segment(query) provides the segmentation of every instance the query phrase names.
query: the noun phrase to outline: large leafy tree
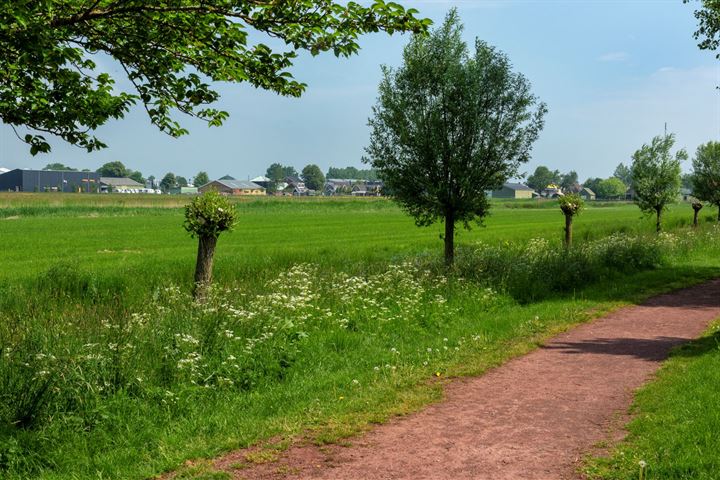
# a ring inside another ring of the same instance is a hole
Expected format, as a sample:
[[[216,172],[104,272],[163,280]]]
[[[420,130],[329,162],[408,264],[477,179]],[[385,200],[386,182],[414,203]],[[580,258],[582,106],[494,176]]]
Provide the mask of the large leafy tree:
[[[69,166],[67,166],[61,163],[49,163],[42,169],[44,170],[65,171],[77,171],[77,169]]]
[[[578,181],[578,175],[576,171],[571,170],[567,173],[560,176],[560,185],[563,190],[574,190],[579,186]]]
[[[302,179],[308,189],[315,190],[322,190],[324,186],[325,182],[325,177],[320,167],[314,164],[311,164],[304,167],[302,171]]]
[[[548,185],[560,183],[561,175],[558,170],[551,171],[547,166],[538,166],[533,174],[529,175],[527,179],[527,185],[531,188],[539,192],[545,189]]]
[[[656,230],[660,233],[662,226],[661,221],[663,212],[669,204],[675,202],[679,194],[680,185],[681,161],[687,159],[687,154],[683,149],[679,150],[673,155],[671,151],[675,142],[674,134],[665,134],[667,135],[654,137],[649,145],[645,144],[633,154],[633,162],[631,167],[633,187],[635,194],[635,201],[643,212],[656,215]]]
[[[171,171],[164,176],[160,182],[160,187],[162,191],[167,193],[170,189],[176,187],[177,183],[176,176]]]
[[[122,162],[118,161],[112,161],[114,162],[109,162],[101,166],[97,171],[101,176],[106,177],[127,177],[131,172]]]
[[[198,187],[202,186],[210,182],[207,172],[203,171],[199,171],[195,176],[193,179],[193,182],[194,186]]]
[[[617,199],[624,198],[627,190],[626,184],[619,178],[614,176],[607,179],[602,180],[597,184],[595,192],[598,197],[605,199]]]
[[[445,261],[449,266],[454,260],[454,239],[456,222],[462,222],[467,228],[472,220],[480,221],[488,213],[489,203],[484,191],[498,188],[510,177],[515,175],[520,164],[529,160],[531,148],[542,127],[545,108],[530,91],[530,84],[525,77],[512,71],[510,62],[505,55],[480,40],[476,40],[472,54],[461,37],[462,26],[456,11],[451,9],[443,24],[429,35],[415,35],[404,50],[402,66],[395,70],[385,66],[373,117],[369,120],[371,135],[367,161],[376,169],[402,207],[414,217],[417,225],[429,225],[442,218],[445,224]]]
[[[631,169],[622,163],[621,163],[614,169],[613,177],[618,179],[622,181],[625,186],[629,187],[632,183],[632,178]]]
[[[718,221],[720,221],[720,142],[711,141],[703,145],[700,145],[693,160],[693,194],[696,198],[714,205],[718,207]]]
[[[289,70],[299,49],[315,55],[329,50],[338,56],[348,56],[358,51],[358,36],[370,32],[425,31],[430,22],[416,17],[417,10],[406,9],[395,3],[376,0],[368,7],[350,1],[346,5],[330,0],[155,0],[39,0],[0,2],[0,121],[13,126],[26,126],[32,132],[23,137],[33,154],[51,150],[42,133],[49,133],[90,151],[105,146],[91,131],[113,118],[122,118],[133,104],[140,102],[154,124],[169,135],[178,136],[188,132],[171,116],[177,111],[203,119],[211,125],[220,125],[228,114],[210,106],[220,97],[208,81],[242,82],[283,95],[299,96],[306,86],[293,78]],[[116,62],[133,87],[130,91],[119,90],[110,74],[101,70],[97,54],[105,55]],[[277,50],[255,40],[265,37],[277,39],[286,46]]]

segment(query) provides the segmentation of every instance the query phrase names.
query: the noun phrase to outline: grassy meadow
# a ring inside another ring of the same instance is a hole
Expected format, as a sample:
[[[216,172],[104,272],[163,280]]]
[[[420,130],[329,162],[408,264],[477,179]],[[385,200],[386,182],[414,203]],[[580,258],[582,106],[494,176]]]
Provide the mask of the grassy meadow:
[[[687,227],[693,212],[688,204],[675,205],[666,216],[667,233],[655,236],[653,219],[642,217],[634,204],[593,204],[576,219],[576,247],[566,253],[561,247],[563,218],[554,202],[498,202],[483,226],[460,232],[457,267],[449,272],[442,269],[440,227],[421,228],[386,199],[244,199],[237,203],[240,221],[234,232],[220,236],[215,268],[216,287],[207,305],[194,304],[189,295],[197,245],[182,229],[184,199],[175,196],[0,194],[0,236],[4,244],[0,272],[0,476],[11,478],[145,478],[179,467],[187,459],[208,457],[273,438],[280,439],[270,450],[301,434],[316,442],[333,441],[441,398],[443,378],[478,373],[535,347],[541,339],[624,303],[637,301],[651,294],[720,275],[720,231],[706,214],[698,232]],[[186,479],[212,474],[193,470]]]

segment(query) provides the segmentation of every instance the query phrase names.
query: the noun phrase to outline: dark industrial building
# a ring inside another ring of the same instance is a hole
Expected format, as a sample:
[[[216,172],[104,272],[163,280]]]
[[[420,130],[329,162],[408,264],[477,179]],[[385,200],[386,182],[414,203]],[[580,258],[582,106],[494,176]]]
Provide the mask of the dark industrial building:
[[[0,191],[35,192],[97,192],[100,185],[100,177],[98,173],[92,172],[61,171],[47,170],[31,170],[15,169],[0,175]]]

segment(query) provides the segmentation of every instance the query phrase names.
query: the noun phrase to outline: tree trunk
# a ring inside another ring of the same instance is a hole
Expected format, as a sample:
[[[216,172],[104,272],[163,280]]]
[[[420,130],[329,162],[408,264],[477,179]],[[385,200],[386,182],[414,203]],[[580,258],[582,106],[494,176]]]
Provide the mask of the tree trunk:
[[[565,246],[568,250],[572,245],[572,226],[573,216],[570,214],[565,214]]]
[[[656,232],[659,233],[660,233],[662,229],[661,226],[661,221],[662,209],[658,208],[656,210],[657,214],[656,221]]]
[[[693,227],[696,228],[698,227],[698,221],[699,209],[694,209]]]
[[[446,213],[445,220],[445,231],[444,244],[445,248],[444,252],[445,260],[445,265],[448,267],[452,266],[454,261],[454,229],[455,225],[454,212],[450,211]]]
[[[212,277],[213,259],[217,241],[216,237],[210,236],[208,237],[199,237],[198,249],[195,274],[195,283],[193,293],[195,300],[201,302],[206,299],[208,289],[212,282]]]
[[[718,222],[720,222],[720,203],[718,206]]]

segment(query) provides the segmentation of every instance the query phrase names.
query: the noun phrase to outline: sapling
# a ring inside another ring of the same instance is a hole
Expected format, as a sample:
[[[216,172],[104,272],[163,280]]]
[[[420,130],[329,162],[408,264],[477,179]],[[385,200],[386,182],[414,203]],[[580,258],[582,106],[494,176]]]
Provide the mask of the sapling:
[[[209,191],[202,195],[194,198],[185,208],[185,218],[184,227],[194,239],[195,236],[199,240],[195,273],[193,295],[196,301],[204,301],[212,281],[212,275],[213,259],[218,237],[224,231],[231,231],[236,221],[236,211],[234,206],[224,197],[215,191]]]
[[[577,194],[572,193],[559,197],[559,205],[565,217],[565,238],[564,242],[566,248],[570,248],[572,244],[572,227],[573,217],[578,214],[583,209],[584,205],[583,199]]]

